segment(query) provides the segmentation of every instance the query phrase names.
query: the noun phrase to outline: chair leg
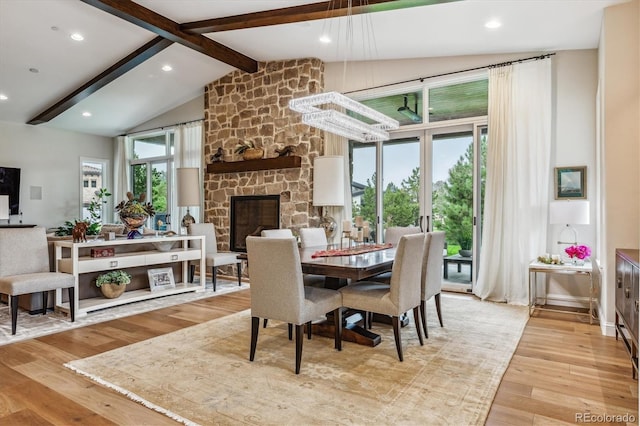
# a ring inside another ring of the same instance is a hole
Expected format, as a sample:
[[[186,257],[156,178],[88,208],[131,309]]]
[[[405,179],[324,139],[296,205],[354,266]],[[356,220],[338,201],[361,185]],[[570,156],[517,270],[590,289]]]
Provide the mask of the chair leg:
[[[195,265],[189,265],[189,269],[188,280],[189,283],[193,283],[194,279],[195,271]]]
[[[302,350],[303,344],[303,325],[299,324],[296,324],[296,359],[295,374],[299,374],[300,370]]]
[[[263,328],[266,328],[267,327],[268,319],[266,318],[264,318],[263,323]]]
[[[400,327],[400,321],[398,316],[393,316],[392,318],[392,322],[396,347],[399,359],[402,363],[403,359],[402,346],[401,342]]]
[[[334,322],[335,336],[334,334],[335,347],[338,351],[342,351],[342,308],[337,308],[334,312]]]
[[[259,327],[259,317],[252,316],[251,338],[250,351],[250,361],[253,361],[255,357],[255,354],[257,342]]]
[[[288,336],[289,340],[293,340],[293,325],[290,323],[288,323]]]
[[[239,262],[237,265],[238,284],[240,287],[242,284],[241,278],[242,274],[242,262]]]
[[[306,323],[307,333],[307,338],[310,340],[312,336],[311,330],[312,328],[312,322],[310,321]]]
[[[68,292],[69,295],[70,311],[71,322],[75,322],[75,288],[73,287],[69,287]]]
[[[45,315],[46,315],[47,308],[48,302],[48,291],[43,291],[42,294],[42,306],[43,306],[42,310],[42,314]]]
[[[436,306],[437,314],[439,321],[441,327],[443,327],[442,315],[441,312],[440,293],[439,293],[434,296]]]
[[[19,296],[10,295],[11,301],[11,309],[12,335],[16,334],[17,319],[18,307],[18,302]]]
[[[212,267],[212,277],[213,289],[214,293],[216,290],[216,286],[217,282],[216,277],[217,279],[217,267]]]
[[[424,344],[421,329],[419,322],[420,318],[420,308],[421,307],[417,306],[413,308],[414,323],[416,327],[415,327],[417,332],[420,344],[422,347]]]
[[[428,333],[426,315],[426,301],[422,300],[420,305],[421,309],[421,319],[422,327],[424,332],[425,338],[428,338]],[[418,326],[417,324],[416,322],[416,326]]]

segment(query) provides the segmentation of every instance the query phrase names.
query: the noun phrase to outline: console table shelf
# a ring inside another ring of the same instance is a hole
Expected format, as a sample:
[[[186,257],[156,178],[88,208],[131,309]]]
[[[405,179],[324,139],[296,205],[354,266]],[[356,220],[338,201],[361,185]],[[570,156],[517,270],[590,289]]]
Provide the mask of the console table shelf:
[[[228,162],[220,162],[212,163],[207,165],[207,172],[212,173],[225,173],[242,172],[260,170],[280,169],[289,168],[301,168],[301,156],[285,156],[280,157],[263,159]]]
[[[188,292],[200,292],[205,290],[204,279],[198,284],[187,283],[189,261],[199,260],[201,269],[205,271],[205,253],[203,247],[206,247],[204,237],[195,235],[179,236],[169,237],[149,237],[138,239],[95,240],[81,243],[75,243],[69,240],[55,241],[56,271],[73,274],[75,281],[75,316],[83,316],[93,311],[139,301]],[[80,275],[119,269],[144,268],[163,265],[182,264],[182,278],[176,277],[175,287],[167,289],[151,291],[150,287],[127,290],[120,297],[113,299],[101,297],[80,297],[79,287],[87,285],[91,275],[80,281]],[[106,257],[93,257],[86,255],[93,248],[113,248],[115,255]],[[60,288],[56,292],[56,309],[69,313],[70,303],[63,300],[63,293]],[[173,247],[167,250],[152,249],[156,247],[162,247],[173,242]],[[200,248],[189,247],[192,240],[198,242],[192,245]]]

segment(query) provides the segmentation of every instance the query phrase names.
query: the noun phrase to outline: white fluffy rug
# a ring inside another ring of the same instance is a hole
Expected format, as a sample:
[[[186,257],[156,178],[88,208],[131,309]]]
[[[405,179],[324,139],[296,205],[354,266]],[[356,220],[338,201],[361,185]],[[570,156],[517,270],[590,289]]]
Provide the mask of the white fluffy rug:
[[[216,292],[214,293],[210,282],[204,292],[196,293],[187,293],[168,296],[150,300],[132,303],[91,313],[86,316],[78,318],[72,323],[65,314],[56,312],[47,312],[47,315],[31,315],[23,310],[19,310],[18,317],[16,335],[11,336],[11,318],[9,305],[0,304],[0,346],[42,336],[119,318],[184,303],[248,288],[248,284],[244,283],[239,287],[236,281],[231,281],[218,278]]]

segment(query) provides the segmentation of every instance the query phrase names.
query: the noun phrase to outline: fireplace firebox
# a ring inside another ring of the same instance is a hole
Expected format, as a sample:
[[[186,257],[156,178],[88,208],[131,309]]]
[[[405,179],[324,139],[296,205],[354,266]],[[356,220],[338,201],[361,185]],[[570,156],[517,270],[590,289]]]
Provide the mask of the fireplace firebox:
[[[230,239],[230,250],[240,252],[246,252],[246,237],[250,235],[259,235],[263,229],[278,229],[280,226],[280,195],[253,195],[249,196],[231,196],[230,221],[231,226]]]

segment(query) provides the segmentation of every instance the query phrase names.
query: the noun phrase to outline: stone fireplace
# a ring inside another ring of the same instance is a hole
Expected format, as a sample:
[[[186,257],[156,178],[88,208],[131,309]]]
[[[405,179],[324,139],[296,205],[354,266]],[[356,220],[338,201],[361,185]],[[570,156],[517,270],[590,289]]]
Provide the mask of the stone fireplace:
[[[252,74],[237,70],[205,87],[205,128],[204,153],[205,163],[209,165],[212,155],[220,148],[224,149],[224,162],[243,161],[240,155],[234,153],[235,146],[241,141],[249,140],[265,151],[264,158],[273,158],[279,156],[274,150],[292,144],[295,148],[295,155],[301,157],[300,167],[232,172],[204,173],[204,220],[213,223],[216,229],[219,250],[231,250],[231,199],[237,196],[259,196],[278,195],[280,203],[279,227],[295,230],[309,226],[310,219],[315,213],[312,203],[312,171],[313,159],[323,153],[323,132],[301,123],[300,114],[290,111],[287,105],[290,99],[321,92],[324,84],[324,64],[318,59],[306,59],[260,63],[258,71]]]

